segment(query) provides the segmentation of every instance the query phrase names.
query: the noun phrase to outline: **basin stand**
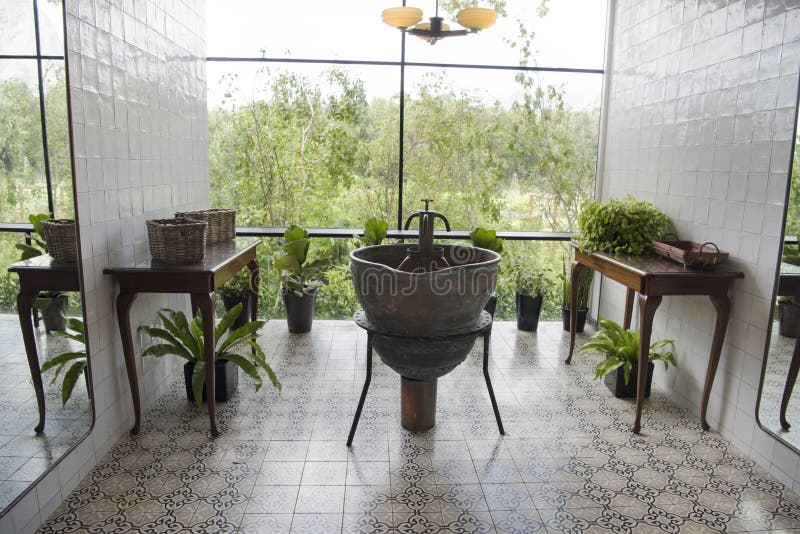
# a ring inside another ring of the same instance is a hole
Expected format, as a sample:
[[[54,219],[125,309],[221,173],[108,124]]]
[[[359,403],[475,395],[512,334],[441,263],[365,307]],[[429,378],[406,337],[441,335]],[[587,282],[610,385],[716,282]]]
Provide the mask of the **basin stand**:
[[[436,381],[417,381],[401,377],[402,412],[401,417],[401,425],[408,430],[429,430],[435,424],[436,394]],[[363,317],[363,311],[355,314],[356,323],[367,331],[366,376],[357,408],[348,437],[347,446],[351,447],[368,391],[371,382],[372,368],[373,345],[372,341],[375,330]],[[499,433],[505,435],[504,429],[488,371],[488,363],[491,334],[491,322],[487,326],[476,330],[483,335],[483,372]],[[430,416],[430,425],[425,428],[410,428],[406,424],[406,409],[422,404],[425,410],[417,415],[409,418],[411,426],[422,423],[426,416]],[[424,400],[430,396],[432,390],[431,402]],[[410,394],[410,400],[406,401],[406,393]]]
[[[401,377],[401,424],[404,429],[411,431],[426,431],[431,429],[435,424],[437,388],[437,380],[418,380],[405,377]]]

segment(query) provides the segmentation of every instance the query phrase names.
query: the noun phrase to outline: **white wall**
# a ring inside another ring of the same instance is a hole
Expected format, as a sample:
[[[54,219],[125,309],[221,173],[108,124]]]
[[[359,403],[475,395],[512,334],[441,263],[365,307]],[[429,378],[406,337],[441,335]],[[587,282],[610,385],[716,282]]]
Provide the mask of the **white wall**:
[[[133,425],[133,412],[114,309],[115,285],[101,272],[105,266],[147,257],[146,219],[173,215],[175,211],[208,207],[209,198],[204,26],[205,2],[190,0],[159,2],[140,0],[66,0],[68,63],[74,143],[76,191],[93,384],[96,422],[89,436],[0,520],[0,532],[32,532],[42,523],[117,440]],[[137,358],[144,410],[170,381],[177,367],[175,360],[147,361]],[[153,323],[156,310],[164,305],[189,307],[187,297],[143,295],[133,304],[132,325]],[[140,339],[134,334],[137,353]]]
[[[793,489],[800,492],[798,455],[757,427],[755,416],[756,395],[764,351],[774,276],[778,257],[800,66],[800,1],[796,0],[618,0],[612,3],[614,17],[607,132],[602,198],[621,197],[629,193],[653,203],[671,217],[681,238],[701,242],[712,241],[730,253],[747,278],[734,284],[732,317],[709,407],[709,424]],[[680,369],[666,373],[658,366],[655,380],[698,413],[713,326],[714,309],[706,297],[667,297],[655,316],[654,337],[676,339]],[[604,280],[600,314],[621,319],[624,305],[624,292],[620,285]]]

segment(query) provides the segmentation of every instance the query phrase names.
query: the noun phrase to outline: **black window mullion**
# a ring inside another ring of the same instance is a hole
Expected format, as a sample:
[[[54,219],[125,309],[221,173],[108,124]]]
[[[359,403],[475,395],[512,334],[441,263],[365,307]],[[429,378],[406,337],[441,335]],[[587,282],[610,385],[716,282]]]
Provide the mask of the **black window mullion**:
[[[51,179],[49,155],[46,121],[45,99],[42,61],[38,12],[38,4],[37,0],[32,0],[34,17],[34,24],[36,43],[36,54],[38,81],[39,97],[40,117],[42,136],[42,141],[43,157],[47,194],[48,210],[51,217],[55,217],[55,210],[52,184]]]

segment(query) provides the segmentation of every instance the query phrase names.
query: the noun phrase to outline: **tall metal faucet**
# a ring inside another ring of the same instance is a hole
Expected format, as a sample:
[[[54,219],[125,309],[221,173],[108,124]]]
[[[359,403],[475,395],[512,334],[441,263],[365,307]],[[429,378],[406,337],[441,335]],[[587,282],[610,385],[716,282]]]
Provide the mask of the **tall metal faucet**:
[[[433,246],[434,224],[436,218],[440,218],[444,222],[447,232],[452,231],[448,219],[442,214],[436,211],[429,210],[429,204],[434,199],[420,199],[425,205],[424,210],[417,211],[409,216],[404,225],[404,230],[408,230],[413,219],[419,217],[419,252],[421,256],[430,258],[433,253]]]

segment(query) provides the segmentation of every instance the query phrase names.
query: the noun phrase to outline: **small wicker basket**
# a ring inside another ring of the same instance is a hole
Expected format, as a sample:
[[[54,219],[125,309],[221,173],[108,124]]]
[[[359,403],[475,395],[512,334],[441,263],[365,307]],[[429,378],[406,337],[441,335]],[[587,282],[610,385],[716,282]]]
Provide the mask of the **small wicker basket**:
[[[77,247],[75,223],[73,219],[48,219],[41,222],[45,241],[47,245],[47,251],[53,259],[59,262],[76,262],[78,258]]]
[[[175,218],[173,219],[158,219],[145,221],[148,234],[150,251],[153,259],[166,263],[177,264],[187,264],[200,262],[205,255],[206,243],[206,236],[208,223],[186,218]]]
[[[236,209],[209,209],[200,211],[186,212],[180,212],[176,213],[175,217],[184,217],[208,223],[207,243],[211,244],[229,240],[235,238],[236,218]]]

